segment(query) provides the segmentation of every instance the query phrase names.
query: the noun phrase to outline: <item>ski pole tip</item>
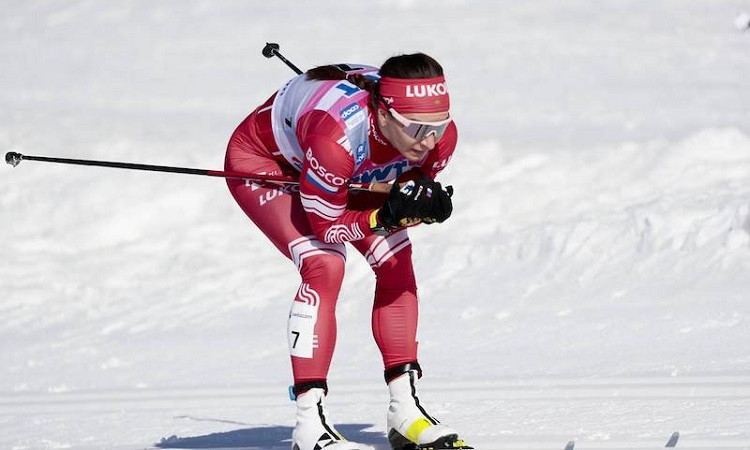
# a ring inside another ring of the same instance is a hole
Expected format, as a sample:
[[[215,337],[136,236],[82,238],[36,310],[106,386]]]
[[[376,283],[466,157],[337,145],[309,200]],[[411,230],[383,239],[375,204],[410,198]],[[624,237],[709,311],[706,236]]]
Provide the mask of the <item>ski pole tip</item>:
[[[18,165],[23,159],[23,155],[17,152],[7,152],[5,156],[6,163],[10,164],[14,167]]]

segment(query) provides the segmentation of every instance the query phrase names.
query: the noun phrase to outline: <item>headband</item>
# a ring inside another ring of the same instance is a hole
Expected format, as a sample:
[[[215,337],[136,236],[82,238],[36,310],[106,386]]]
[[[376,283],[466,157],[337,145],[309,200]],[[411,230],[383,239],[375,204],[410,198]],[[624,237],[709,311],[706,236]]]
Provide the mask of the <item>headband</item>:
[[[410,79],[386,77],[381,77],[379,84],[379,94],[391,107],[400,113],[435,113],[448,111],[450,106],[449,96],[443,76],[431,78]]]

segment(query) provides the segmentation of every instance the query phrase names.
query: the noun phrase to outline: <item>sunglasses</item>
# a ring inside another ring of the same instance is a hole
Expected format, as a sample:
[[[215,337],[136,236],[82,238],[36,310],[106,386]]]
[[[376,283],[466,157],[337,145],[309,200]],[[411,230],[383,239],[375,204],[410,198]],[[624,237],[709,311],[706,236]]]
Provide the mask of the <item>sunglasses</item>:
[[[439,140],[442,136],[452,120],[451,116],[444,120],[432,122],[425,122],[407,119],[392,108],[387,108],[392,117],[402,126],[404,132],[410,137],[418,141],[421,141],[434,134],[435,140]]]
[[[407,136],[418,141],[424,140],[431,135],[434,135],[436,140],[440,139],[448,126],[454,120],[450,117],[444,120],[440,120],[436,122],[421,122],[417,120],[408,119],[400,114],[394,109],[390,107],[383,101],[383,105],[390,114],[401,126]]]

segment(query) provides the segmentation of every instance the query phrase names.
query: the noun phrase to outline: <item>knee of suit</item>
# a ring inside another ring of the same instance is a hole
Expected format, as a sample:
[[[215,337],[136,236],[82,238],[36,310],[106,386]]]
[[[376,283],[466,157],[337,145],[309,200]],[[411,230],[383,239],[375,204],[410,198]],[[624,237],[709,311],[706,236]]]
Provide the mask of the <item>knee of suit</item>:
[[[300,271],[303,283],[307,283],[313,286],[317,289],[334,290],[338,292],[342,283],[345,270],[345,261],[338,255],[324,253],[311,256],[304,259],[301,264]]]
[[[403,249],[394,255],[377,268],[373,268],[377,280],[376,289],[381,290],[390,290],[394,289],[416,291],[416,282],[412,262],[411,246]]]

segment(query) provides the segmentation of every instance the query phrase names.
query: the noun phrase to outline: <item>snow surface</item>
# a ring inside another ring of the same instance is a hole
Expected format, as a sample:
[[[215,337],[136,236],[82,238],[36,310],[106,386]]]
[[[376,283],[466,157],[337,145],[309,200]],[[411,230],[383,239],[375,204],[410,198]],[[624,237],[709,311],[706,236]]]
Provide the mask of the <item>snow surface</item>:
[[[412,234],[421,301],[420,356],[427,373],[422,384],[423,403],[479,449],[561,448],[572,438],[579,448],[658,448],[678,429],[681,448],[750,448],[750,34],[736,29],[734,19],[750,7],[746,0],[564,1],[496,2],[389,0],[379,2],[105,1],[5,1],[1,18],[0,143],[5,151],[18,149],[26,154],[221,168],[225,143],[238,122],[292,74],[284,65],[259,55],[265,41],[281,42],[283,53],[300,67],[340,61],[379,63],[392,54],[422,50],[437,57],[446,68],[461,136],[455,159],[441,178],[456,187],[454,216],[444,225],[418,228]],[[26,162],[0,168],[0,448],[138,449],[160,444],[172,448],[288,448],[294,409],[285,392],[291,378],[284,334],[288,308],[299,281],[295,270],[244,217],[219,179]],[[374,281],[367,265],[352,251],[338,308],[339,342],[330,377],[332,414],[348,438],[384,450],[386,394],[379,355],[369,332],[369,312]]]

